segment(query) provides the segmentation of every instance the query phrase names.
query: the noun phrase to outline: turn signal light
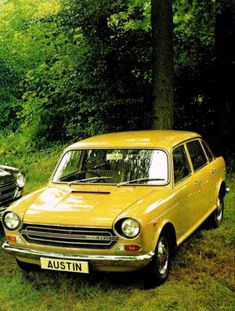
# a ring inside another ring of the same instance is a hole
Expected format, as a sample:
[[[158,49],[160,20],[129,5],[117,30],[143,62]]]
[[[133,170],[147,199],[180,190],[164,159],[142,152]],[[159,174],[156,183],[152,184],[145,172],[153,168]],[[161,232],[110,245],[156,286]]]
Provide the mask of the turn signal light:
[[[6,238],[8,242],[16,243],[16,236],[11,235],[7,235]]]
[[[134,252],[138,251],[142,248],[138,245],[125,245],[124,248],[125,246],[125,251],[129,251]]]

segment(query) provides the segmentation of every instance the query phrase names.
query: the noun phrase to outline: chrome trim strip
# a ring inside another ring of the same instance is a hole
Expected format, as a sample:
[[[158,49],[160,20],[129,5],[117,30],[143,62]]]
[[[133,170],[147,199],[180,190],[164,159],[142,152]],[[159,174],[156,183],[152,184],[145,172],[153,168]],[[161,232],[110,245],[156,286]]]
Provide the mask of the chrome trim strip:
[[[24,235],[28,235],[26,236],[30,239],[38,239],[38,237],[53,238],[63,239],[76,240],[74,239],[81,240],[96,240],[117,241],[118,239],[119,238],[115,236],[111,236],[111,234],[108,236],[102,235],[104,236],[93,235],[81,234],[83,235],[74,234],[62,233],[42,232],[38,231],[26,230],[21,230],[21,234]]]
[[[54,225],[50,223],[40,223],[40,225],[37,225],[33,224],[26,222],[28,223],[24,223],[24,226],[25,228],[29,226],[35,228],[45,229],[62,230],[83,230],[96,231],[106,230],[112,230],[112,228],[102,227],[86,226],[82,226],[72,225],[58,224]]]
[[[88,240],[84,240],[85,242],[80,241],[76,241],[70,240],[72,241],[68,241],[60,240],[62,241],[57,240],[47,239],[40,238],[34,239],[35,238],[30,238],[28,239],[32,241],[29,241],[29,242],[34,244],[38,244],[39,243],[42,245],[51,245],[49,244],[41,243],[39,242],[44,242],[49,243],[49,242],[62,245],[66,246],[67,243],[67,246],[74,245],[85,245],[102,246],[102,245],[106,246],[110,246],[112,243],[112,241],[107,241],[105,244],[105,241],[104,241],[100,243],[96,243],[91,241],[91,242],[86,241]],[[95,240],[98,241],[102,241],[100,240]]]
[[[95,265],[112,266],[144,266],[148,264],[151,260],[155,252],[150,252],[145,254],[137,255],[102,255],[80,254],[77,255],[73,254],[65,254],[50,252],[33,250],[27,249],[20,247],[14,247],[9,245],[6,240],[2,246],[2,249],[6,252],[17,257],[29,258],[38,260],[42,257],[45,257],[69,260],[80,260],[87,261]]]
[[[25,231],[34,229],[38,230],[42,230],[47,231],[47,230],[54,231],[63,231],[68,232],[66,231],[79,232],[84,232],[85,229],[87,233],[88,232],[94,233],[92,232],[100,233],[104,233],[104,229],[105,231],[106,229],[105,233],[111,234],[108,230],[110,229],[108,228],[100,228],[96,229],[95,227],[81,227],[73,226],[67,225],[69,226],[65,226],[49,225],[43,224],[39,226],[35,226],[33,225],[27,224],[24,229]],[[27,228],[29,227],[30,229]]]

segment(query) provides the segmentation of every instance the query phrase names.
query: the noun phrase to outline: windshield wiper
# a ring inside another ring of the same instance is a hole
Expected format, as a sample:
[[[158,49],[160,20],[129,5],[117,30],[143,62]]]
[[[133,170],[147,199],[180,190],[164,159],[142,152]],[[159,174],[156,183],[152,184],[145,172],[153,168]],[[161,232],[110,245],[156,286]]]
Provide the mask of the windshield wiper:
[[[165,181],[165,179],[159,178],[153,178],[145,177],[143,178],[135,179],[119,183],[120,184],[117,184],[118,187],[124,185],[131,184],[136,182],[147,181]]]
[[[84,179],[76,180],[69,182],[68,185],[70,186],[74,184],[78,184],[84,182],[90,181],[94,182],[99,180],[112,179],[112,177],[108,176],[99,176],[95,177],[92,177]]]

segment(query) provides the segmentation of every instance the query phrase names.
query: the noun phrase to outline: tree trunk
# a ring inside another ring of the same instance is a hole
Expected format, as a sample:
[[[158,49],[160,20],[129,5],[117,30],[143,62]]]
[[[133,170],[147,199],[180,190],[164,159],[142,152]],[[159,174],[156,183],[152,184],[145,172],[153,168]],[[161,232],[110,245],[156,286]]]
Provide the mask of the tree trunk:
[[[233,155],[235,151],[235,141],[232,137],[234,122],[234,86],[235,64],[235,44],[234,46],[235,38],[235,2],[230,0],[217,0],[217,7],[216,18],[215,37],[216,59],[216,74],[215,97],[215,104],[216,118],[215,122],[216,130],[216,134],[219,138],[217,149],[219,153],[223,154],[228,161],[233,158]]]
[[[152,129],[172,129],[173,125],[173,23],[172,0],[151,0],[152,35],[153,41],[153,116]]]

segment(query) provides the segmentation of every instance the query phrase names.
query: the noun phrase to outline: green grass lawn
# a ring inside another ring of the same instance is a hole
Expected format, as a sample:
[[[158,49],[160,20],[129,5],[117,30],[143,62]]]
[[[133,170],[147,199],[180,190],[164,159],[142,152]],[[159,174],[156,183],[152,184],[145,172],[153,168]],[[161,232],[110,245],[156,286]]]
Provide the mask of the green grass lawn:
[[[117,274],[109,273],[95,273],[88,275],[73,274],[48,271],[34,271],[26,274],[17,267],[13,258],[0,250],[0,311],[44,310],[61,310],[65,311],[82,310],[113,310],[144,310],[148,311],[169,310],[194,310],[228,310],[235,311],[235,297],[234,292],[235,288],[234,275],[235,262],[234,253],[234,222],[235,218],[234,203],[235,195],[234,178],[230,178],[229,183],[231,190],[225,200],[225,215],[223,224],[217,229],[210,230],[204,225],[179,248],[174,259],[169,280],[162,286],[155,288],[147,288],[144,279],[144,271],[136,273]],[[46,183],[56,162],[59,152],[58,148],[57,150],[30,155],[25,159],[19,160],[13,164],[26,168],[26,172],[28,183],[26,190],[28,192]],[[1,232],[0,242],[4,241],[3,232]]]

